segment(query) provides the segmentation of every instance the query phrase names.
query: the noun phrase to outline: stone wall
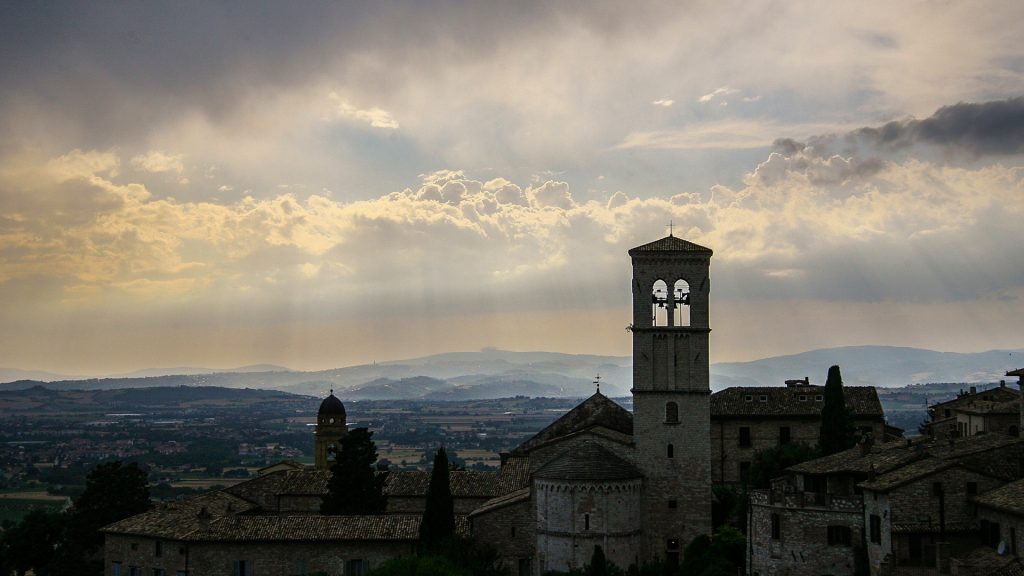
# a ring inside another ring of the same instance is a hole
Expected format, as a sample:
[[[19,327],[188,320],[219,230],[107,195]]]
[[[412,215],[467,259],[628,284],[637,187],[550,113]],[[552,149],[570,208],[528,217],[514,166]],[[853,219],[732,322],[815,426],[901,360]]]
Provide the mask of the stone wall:
[[[711,441],[712,479],[714,483],[737,484],[741,483],[741,464],[752,462],[756,453],[780,445],[781,427],[789,427],[791,442],[801,442],[813,446],[819,444],[820,418],[784,417],[773,417],[767,416],[754,418],[712,417],[711,424]],[[855,419],[855,426],[859,429],[870,429],[875,442],[880,442],[884,435],[884,420]],[[743,426],[750,429],[750,446],[746,447],[740,445],[740,430]]]
[[[114,563],[121,562],[123,576],[127,576],[131,566],[139,566],[145,575],[153,574],[153,569],[162,568],[168,576],[174,576],[181,570],[188,570],[189,575],[204,576],[233,576],[234,564],[239,561],[252,562],[254,575],[288,575],[321,571],[334,576],[344,576],[349,561],[364,560],[366,569],[370,569],[389,559],[415,553],[415,544],[407,541],[342,541],[308,542],[190,543],[163,541],[161,557],[154,556],[156,539],[107,534],[105,575],[112,576]]]
[[[639,479],[619,482],[581,482],[536,479],[533,492],[536,505],[536,541],[538,573],[550,570],[568,570],[582,567],[590,561],[595,546],[600,545],[609,561],[624,569],[639,560],[641,528],[647,528],[647,518],[642,518],[642,495],[643,481]]]
[[[854,562],[855,548],[861,545],[864,531],[864,518],[859,497],[834,498],[823,502],[821,506],[811,505],[799,506],[798,495],[773,494],[767,490],[751,491],[750,502],[748,561],[747,573],[753,576],[788,576],[829,574],[837,576],[854,574]],[[828,539],[829,526],[849,528],[850,545],[840,544],[830,545]],[[778,515],[779,539],[772,538],[772,515]]]
[[[473,537],[481,544],[493,547],[498,553],[500,562],[508,569],[511,576],[532,576],[536,543],[536,521],[533,501],[528,499],[482,513],[471,517],[471,528]],[[530,572],[520,574],[519,569],[521,565]],[[520,562],[524,560],[528,562],[524,565]]]
[[[1024,517],[1003,511],[981,506],[977,506],[977,514],[979,521],[983,519],[990,523],[997,523],[999,527],[999,539],[1006,543],[1008,555],[1024,556]]]

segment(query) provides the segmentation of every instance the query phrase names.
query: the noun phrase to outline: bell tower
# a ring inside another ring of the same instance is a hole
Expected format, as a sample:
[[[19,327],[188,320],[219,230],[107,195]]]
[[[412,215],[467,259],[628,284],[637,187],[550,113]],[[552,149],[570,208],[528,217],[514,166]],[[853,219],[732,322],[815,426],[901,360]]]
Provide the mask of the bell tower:
[[[341,447],[341,440],[347,433],[346,411],[342,402],[334,395],[332,390],[329,396],[322,401],[318,411],[315,433],[315,469],[330,469],[337,452]]]
[[[644,492],[645,541],[647,557],[678,563],[687,544],[699,534],[711,534],[711,518],[709,340],[709,269],[712,250],[671,235],[629,250],[633,269],[633,321],[630,328],[633,336],[633,362],[634,438],[638,465],[646,477]]]

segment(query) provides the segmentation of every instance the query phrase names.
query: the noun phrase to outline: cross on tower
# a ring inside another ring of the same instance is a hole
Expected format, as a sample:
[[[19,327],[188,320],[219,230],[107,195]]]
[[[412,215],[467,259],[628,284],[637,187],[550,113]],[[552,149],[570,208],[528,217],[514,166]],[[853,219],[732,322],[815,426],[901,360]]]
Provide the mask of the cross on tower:
[[[668,226],[670,230],[670,237],[673,236],[674,228],[674,224],[672,220],[670,220],[670,222]]]
[[[594,383],[596,386],[596,392],[600,394],[600,381],[602,377],[598,373],[595,378]]]

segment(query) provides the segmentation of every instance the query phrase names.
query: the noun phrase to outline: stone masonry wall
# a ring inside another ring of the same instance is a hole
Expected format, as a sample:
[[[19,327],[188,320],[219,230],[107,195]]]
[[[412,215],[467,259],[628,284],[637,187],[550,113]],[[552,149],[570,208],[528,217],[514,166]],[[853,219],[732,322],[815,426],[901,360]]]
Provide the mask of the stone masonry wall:
[[[498,508],[471,517],[472,534],[475,539],[482,544],[494,547],[498,552],[500,562],[507,568],[512,576],[529,576],[518,572],[519,561],[523,559],[532,559],[535,553],[536,541],[536,523],[532,499]]]
[[[827,574],[841,576],[854,574],[854,548],[861,545],[864,528],[863,516],[859,506],[807,507],[802,508],[787,506],[787,502],[773,502],[768,496],[768,491],[757,490],[751,493],[750,508],[748,574],[755,576],[795,576]],[[828,545],[828,526],[844,526],[850,529],[850,545]],[[780,525],[779,539],[772,539],[772,514],[778,514]]]

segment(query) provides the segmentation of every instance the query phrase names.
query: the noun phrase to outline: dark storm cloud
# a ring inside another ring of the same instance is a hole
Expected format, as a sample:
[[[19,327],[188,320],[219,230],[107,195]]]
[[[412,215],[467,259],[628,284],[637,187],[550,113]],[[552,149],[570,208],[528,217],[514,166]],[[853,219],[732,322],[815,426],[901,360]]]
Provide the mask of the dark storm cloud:
[[[833,135],[809,139],[807,144],[825,153],[830,153],[837,146],[845,147],[850,153],[865,149],[881,152],[900,152],[918,144],[926,144],[954,151],[964,152],[973,157],[1011,155],[1024,153],[1024,96],[1011,99],[978,103],[961,103],[942,107],[931,116],[922,120],[914,119],[890,122],[878,127],[864,127],[848,133],[840,139]],[[802,144],[789,140],[776,142],[776,147],[782,152],[795,150]]]

